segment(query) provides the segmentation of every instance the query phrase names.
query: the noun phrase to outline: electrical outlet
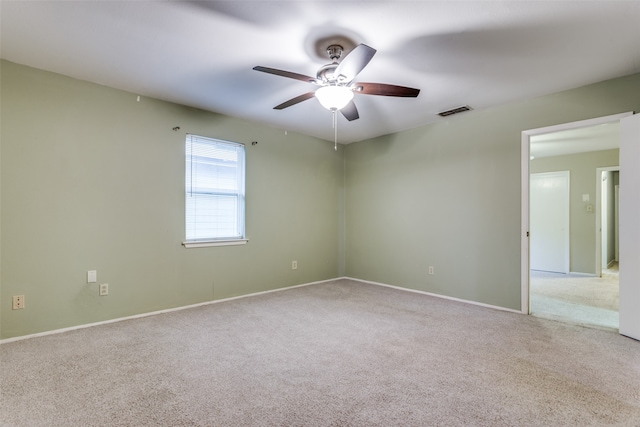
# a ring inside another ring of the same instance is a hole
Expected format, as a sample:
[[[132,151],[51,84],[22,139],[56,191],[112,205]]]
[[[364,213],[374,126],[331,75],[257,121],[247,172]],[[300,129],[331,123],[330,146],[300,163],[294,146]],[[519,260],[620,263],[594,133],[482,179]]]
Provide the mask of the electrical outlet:
[[[24,309],[25,307],[25,296],[23,295],[15,295],[17,296],[13,296],[13,302],[12,306],[13,310]]]
[[[99,295],[102,296],[107,296],[108,294],[108,283],[103,283],[99,285]]]
[[[293,260],[292,263],[292,270],[297,270],[298,266],[297,260]]]
[[[429,275],[433,275],[434,273],[434,268],[433,266],[429,266],[428,269],[428,273]]]

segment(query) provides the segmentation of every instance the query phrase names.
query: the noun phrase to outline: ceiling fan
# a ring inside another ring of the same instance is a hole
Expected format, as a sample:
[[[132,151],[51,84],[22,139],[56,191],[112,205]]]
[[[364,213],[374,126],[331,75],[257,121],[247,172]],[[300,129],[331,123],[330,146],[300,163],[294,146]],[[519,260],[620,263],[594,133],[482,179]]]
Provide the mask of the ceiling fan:
[[[320,87],[315,90],[303,94],[277,105],[274,109],[280,110],[294,105],[306,100],[316,97],[323,106],[335,113],[338,109],[348,121],[359,119],[359,114],[353,99],[355,93],[370,95],[375,95],[399,97],[417,97],[420,91],[419,89],[380,83],[352,82],[356,77],[367,65],[375,54],[376,50],[364,44],[359,44],[340,61],[343,51],[343,46],[336,44],[331,44],[326,51],[332,62],[321,67],[318,71],[316,77],[308,76],[292,72],[260,66],[253,67],[254,70],[307,82]]]

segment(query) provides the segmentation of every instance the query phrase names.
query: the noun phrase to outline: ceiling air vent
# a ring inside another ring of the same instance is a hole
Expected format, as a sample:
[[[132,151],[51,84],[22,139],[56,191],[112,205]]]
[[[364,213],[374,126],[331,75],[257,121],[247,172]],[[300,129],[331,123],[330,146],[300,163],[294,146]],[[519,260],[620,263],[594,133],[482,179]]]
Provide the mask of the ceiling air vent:
[[[467,111],[470,111],[472,108],[467,105],[459,107],[453,109],[437,113],[441,116],[444,117],[460,113]]]

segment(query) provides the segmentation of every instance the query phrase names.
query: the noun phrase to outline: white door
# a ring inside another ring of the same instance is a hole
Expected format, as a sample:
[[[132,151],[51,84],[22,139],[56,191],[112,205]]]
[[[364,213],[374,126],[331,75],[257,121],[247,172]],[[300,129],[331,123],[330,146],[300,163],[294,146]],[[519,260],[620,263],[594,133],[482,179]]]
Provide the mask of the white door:
[[[569,171],[530,174],[530,269],[535,270],[564,273],[569,273]]]
[[[620,119],[620,149],[619,224],[620,249],[619,254],[619,330],[621,334],[640,340],[640,196],[640,114]]]

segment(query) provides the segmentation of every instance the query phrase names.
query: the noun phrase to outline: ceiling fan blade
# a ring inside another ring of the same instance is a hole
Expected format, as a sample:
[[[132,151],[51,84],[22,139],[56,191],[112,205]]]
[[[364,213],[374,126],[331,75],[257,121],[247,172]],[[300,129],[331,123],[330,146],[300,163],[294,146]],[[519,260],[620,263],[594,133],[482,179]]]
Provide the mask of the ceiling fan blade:
[[[339,81],[348,82],[352,81],[367,65],[375,54],[376,50],[364,44],[360,44],[353,49],[349,54],[344,57],[335,70],[334,74],[338,79]]]
[[[352,121],[357,119],[359,118],[359,114],[355,104],[352,99],[347,105],[340,110],[343,115],[348,121]]]
[[[301,95],[291,99],[275,107],[274,108],[274,109],[281,110],[296,104],[314,97],[315,93],[316,92],[312,91]]]
[[[379,83],[367,83],[359,82],[352,85],[353,92],[370,95],[393,96],[398,97],[417,97],[420,92],[420,89],[406,87]]]
[[[272,68],[257,66],[252,69],[254,70],[276,75],[280,76],[294,79],[314,84],[318,83],[316,78],[292,72]]]

